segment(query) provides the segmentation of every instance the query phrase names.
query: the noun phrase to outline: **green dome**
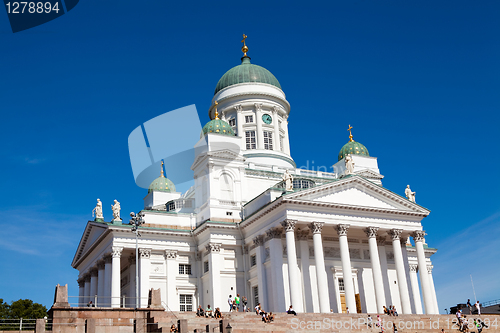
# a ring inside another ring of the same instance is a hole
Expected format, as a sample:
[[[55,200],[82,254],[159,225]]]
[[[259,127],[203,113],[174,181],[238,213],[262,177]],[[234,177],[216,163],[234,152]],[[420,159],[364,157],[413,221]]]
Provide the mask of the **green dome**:
[[[202,137],[208,133],[214,133],[231,136],[235,136],[235,134],[231,126],[226,122],[222,120],[217,117],[217,118],[214,119],[208,122],[203,128],[200,137]]]
[[[148,188],[148,194],[152,191],[169,192],[175,192],[176,190],[175,186],[172,181],[171,181],[167,178],[163,176],[163,172],[162,171],[162,175],[154,180],[150,185]]]
[[[250,63],[250,57],[244,56],[241,64],[232,68],[224,74],[218,82],[215,90],[214,95],[218,93],[221,90],[232,85],[241,83],[254,82],[269,84],[281,89],[280,84],[274,75],[266,69],[260,66],[256,65]]]
[[[338,158],[339,161],[343,159],[346,155],[351,154],[369,156],[369,153],[366,147],[362,144],[353,140],[345,144],[342,148],[339,153]]]

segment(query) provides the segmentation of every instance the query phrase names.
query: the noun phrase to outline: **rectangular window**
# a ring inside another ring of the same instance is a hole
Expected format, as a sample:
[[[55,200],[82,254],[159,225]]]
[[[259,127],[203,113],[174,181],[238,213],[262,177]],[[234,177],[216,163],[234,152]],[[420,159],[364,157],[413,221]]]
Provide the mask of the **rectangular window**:
[[[167,203],[167,211],[175,211],[175,202],[172,201],[172,202]]]
[[[280,135],[280,151],[284,152],[284,137]]]
[[[250,258],[251,262],[251,267],[255,266],[256,264],[256,255],[252,255]]]
[[[180,297],[180,311],[186,312],[187,310],[188,312],[193,311],[192,305],[193,297],[192,295],[179,295]]]
[[[233,127],[236,125],[236,120],[237,119],[233,118],[229,120],[229,125]]]
[[[249,115],[245,116],[245,122],[248,123],[253,123],[253,115]]]
[[[271,131],[265,131],[263,132],[264,136],[264,149],[269,150],[273,150],[272,133]]]
[[[339,292],[343,292],[345,291],[344,286],[344,280],[343,278],[339,278],[338,280],[339,288]]]
[[[232,212],[226,212],[227,217],[228,216],[232,216]]]
[[[206,261],[204,263],[204,273],[207,273],[209,270],[209,263],[210,262]]]
[[[256,149],[256,142],[255,131],[247,131],[245,132],[246,142],[246,149],[248,150],[252,149]]]
[[[252,293],[254,300],[254,306],[257,306],[259,303],[259,297],[258,290],[258,286],[254,286],[252,289]]]
[[[179,264],[179,274],[182,275],[191,275],[191,265],[189,264]]]

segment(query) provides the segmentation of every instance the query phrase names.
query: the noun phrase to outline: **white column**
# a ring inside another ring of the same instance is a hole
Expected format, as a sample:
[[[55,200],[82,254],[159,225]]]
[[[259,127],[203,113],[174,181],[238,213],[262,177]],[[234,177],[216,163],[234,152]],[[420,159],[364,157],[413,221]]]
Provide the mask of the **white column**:
[[[385,304],[385,295],[383,281],[382,273],[376,239],[377,235],[378,227],[369,227],[365,229],[365,231],[368,237],[369,248],[370,254],[370,259],[372,268],[372,272],[374,284],[376,303],[378,313],[384,313],[383,307]]]
[[[139,293],[140,301],[139,303],[141,308],[147,308],[148,304],[149,292],[149,279],[151,267],[150,268],[150,264],[151,248],[139,248]]]
[[[238,136],[244,139],[245,138],[245,134],[243,128],[243,123],[244,121],[242,113],[242,107],[239,103],[238,105],[234,106],[234,108],[236,111],[236,118],[237,136]],[[245,147],[245,145],[242,146]]]
[[[301,295],[300,282],[296,253],[295,238],[294,232],[295,228],[296,220],[287,219],[282,222],[282,225],[286,232],[287,259],[289,278],[290,296],[291,302],[296,312],[303,312],[303,303]]]
[[[433,298],[433,300],[434,310],[436,314],[439,314],[439,309],[437,301],[437,297],[434,285],[432,273],[433,265],[428,265],[427,268],[429,274],[429,278],[430,286]]]
[[[417,253],[418,268],[420,275],[420,279],[422,290],[424,305],[426,314],[435,314],[434,305],[427,267],[426,259],[422,241],[425,235],[425,231],[416,231],[413,235],[414,240]]]
[[[410,271],[410,275],[411,285],[415,307],[416,314],[423,314],[422,306],[419,288],[418,282],[417,271],[417,265],[415,264],[411,264],[410,266],[409,264]]]
[[[178,254],[177,250],[166,250],[165,253],[166,264],[167,278],[167,305],[171,311],[180,311],[179,303],[180,301],[177,295],[177,278],[179,270],[179,267],[177,262]]]
[[[103,260],[98,260],[97,262],[98,274],[97,289],[97,293],[98,297],[96,306],[106,306],[105,302],[106,303],[104,295],[104,290],[105,284],[104,286],[105,275],[104,277],[105,271],[105,264]]]
[[[79,286],[79,297],[77,301],[77,306],[85,306],[84,300],[85,296],[85,281],[83,278],[79,278],[77,281]]]
[[[221,265],[221,261],[220,254],[221,244],[217,243],[210,243],[206,245],[206,249],[209,253],[208,257],[209,261],[209,285],[211,288],[210,292],[212,297],[207,303],[210,304],[212,309],[219,307],[223,311],[227,308],[221,299],[221,284],[220,277]]]
[[[400,237],[403,229],[391,229],[390,234],[392,239],[397,278],[398,285],[402,308],[403,314],[411,314],[411,305],[410,301],[406,275],[401,246]]]
[[[110,307],[111,307],[111,286],[112,264],[112,253],[108,253],[103,256],[104,264],[105,262],[104,283],[104,302],[103,306]]]
[[[297,233],[297,238],[299,242],[300,263],[302,275],[302,291],[304,302],[303,306],[304,312],[314,312],[314,307],[313,294],[311,282],[310,269],[310,257],[308,240],[309,230],[303,230]],[[314,293],[317,293],[317,288],[315,288]]]
[[[84,278],[85,283],[84,290],[84,294],[83,305],[81,306],[86,306],[87,304],[90,300],[90,290],[91,278],[90,273],[86,273],[83,278]]]
[[[268,287],[269,295],[265,295],[268,296],[269,310],[275,312],[283,312],[287,310],[289,305],[286,305],[285,296],[283,265],[283,252],[281,236],[283,232],[277,228],[272,228],[266,231],[266,236],[269,240],[270,256],[270,266],[272,281],[272,286]]]
[[[91,279],[90,284],[90,296],[89,300],[94,304],[95,307],[96,299],[95,301],[97,293],[98,272],[97,267],[92,267],[90,270]]]
[[[288,115],[285,114],[284,117],[284,124],[283,122],[285,132],[284,145],[284,153],[290,155],[289,137],[288,130],[288,119],[287,121]]]
[[[255,115],[256,131],[257,149],[264,149],[264,139],[262,127],[262,103],[256,103],[254,104],[255,108]]]
[[[326,272],[325,265],[322,238],[321,234],[324,223],[320,222],[313,222],[309,226],[313,234],[313,241],[316,272],[318,291],[320,307],[320,313],[330,313],[330,307],[329,292]]]
[[[111,267],[112,265],[111,278],[111,306],[115,308],[120,307],[120,296],[121,292],[120,288],[121,276],[121,264],[120,262],[123,249],[122,247],[112,247],[112,262]]]
[[[409,243],[408,238],[408,236],[406,236],[400,239],[402,251],[405,270],[405,273],[407,281],[408,289],[410,300],[412,314],[416,314],[416,306],[415,301],[413,295],[413,291],[411,285],[412,285],[411,281],[409,263],[407,248],[407,243]]]
[[[268,304],[268,300],[267,283],[264,269],[265,255],[263,255],[264,240],[264,236],[261,235],[254,238],[253,241],[255,245],[256,253],[257,277],[258,282],[259,298],[259,302],[261,303],[261,307],[267,311],[269,310]],[[248,300],[249,299],[254,296],[252,295],[251,297],[247,296]]]
[[[278,113],[277,106],[273,107],[273,113],[272,120],[274,127],[273,145],[273,149],[276,151],[280,151],[280,135]]]
[[[388,275],[388,270],[387,257],[386,248],[385,243],[386,245],[386,240],[385,236],[377,236],[377,243],[380,262],[381,266],[382,276],[384,286],[385,298],[386,303],[384,304],[386,307],[393,304],[390,286]]]
[[[128,294],[127,305],[132,308],[135,308],[137,303],[136,302],[136,263],[135,250],[133,254],[129,256],[128,260],[129,264],[129,290]]]
[[[354,288],[350,258],[347,236],[349,225],[345,224],[338,224],[337,227],[337,232],[339,236],[339,241],[341,258],[343,278],[344,284],[346,305],[351,313],[356,313],[356,305]]]

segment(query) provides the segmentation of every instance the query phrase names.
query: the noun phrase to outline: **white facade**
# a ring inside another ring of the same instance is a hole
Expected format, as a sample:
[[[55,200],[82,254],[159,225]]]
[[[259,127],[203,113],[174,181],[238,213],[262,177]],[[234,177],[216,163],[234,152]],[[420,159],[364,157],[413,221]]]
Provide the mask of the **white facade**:
[[[185,193],[170,193],[153,191],[144,198],[145,225],[140,229],[139,248],[139,262],[135,261],[135,237],[129,224],[89,221],[71,265],[80,272],[79,279],[81,303],[97,299],[97,306],[134,307],[136,296],[141,298],[141,306],[146,307],[149,288],[161,289],[162,301],[173,311],[195,310],[198,305],[218,307],[227,312],[227,297],[238,294],[247,296],[251,308],[259,301],[265,310],[283,312],[291,303],[297,312],[342,312],[348,307],[351,312],[383,312],[383,306],[394,305],[399,313],[439,313],[433,282],[430,256],[436,251],[425,244],[421,221],[429,214],[428,210],[382,187],[382,177],[375,157],[352,155],[355,173],[347,176],[343,159],[334,165],[334,173],[297,169],[290,154],[288,127],[289,105],[282,90],[269,84],[246,82],[232,85],[221,90],[214,97],[222,119],[229,123],[237,135],[233,137],[214,133],[205,134],[195,147],[196,154],[192,168],[194,172],[194,186]],[[281,178],[287,169],[294,177],[294,191],[286,191]],[[139,295],[136,295],[135,266],[139,264]],[[213,106],[209,111],[211,118],[216,116]],[[409,244],[411,236],[415,246]]]

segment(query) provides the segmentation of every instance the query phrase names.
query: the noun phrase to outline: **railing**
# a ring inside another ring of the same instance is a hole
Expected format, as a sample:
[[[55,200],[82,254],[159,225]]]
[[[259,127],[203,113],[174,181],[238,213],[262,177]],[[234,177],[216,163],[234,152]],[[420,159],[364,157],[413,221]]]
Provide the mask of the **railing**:
[[[482,307],[486,307],[495,305],[500,304],[500,299],[498,299],[494,300],[485,302],[482,303]]]
[[[68,296],[68,300],[71,307],[109,307],[132,308],[136,308],[136,300],[139,299],[139,307],[141,307],[141,300],[143,300],[142,304],[147,304],[149,297],[128,297],[122,296],[118,297],[102,296],[94,295],[96,296]],[[117,302],[113,302],[114,299]]]
[[[22,330],[34,331],[35,329],[36,323],[36,319],[30,319],[21,318],[17,319],[0,319],[0,331],[24,331]]]

